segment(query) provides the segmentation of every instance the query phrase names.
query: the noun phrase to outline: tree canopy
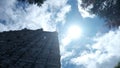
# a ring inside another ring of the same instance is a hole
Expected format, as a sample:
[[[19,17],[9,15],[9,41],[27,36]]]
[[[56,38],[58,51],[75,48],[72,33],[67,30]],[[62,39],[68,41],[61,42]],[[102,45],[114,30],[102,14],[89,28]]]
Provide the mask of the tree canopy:
[[[92,14],[95,14],[102,18],[104,18],[107,23],[108,26],[111,27],[116,27],[120,26],[120,0],[82,0],[82,2],[81,6],[84,8],[86,8],[91,5],[93,6],[90,10],[89,12]]]
[[[28,0],[29,3],[32,4],[34,3],[35,4],[41,5],[45,0]]]
[[[42,5],[45,0],[17,0],[23,2],[28,2],[30,4],[38,4],[36,5],[41,6],[41,3]]]
[[[114,67],[116,68],[120,68],[120,61],[117,66]]]

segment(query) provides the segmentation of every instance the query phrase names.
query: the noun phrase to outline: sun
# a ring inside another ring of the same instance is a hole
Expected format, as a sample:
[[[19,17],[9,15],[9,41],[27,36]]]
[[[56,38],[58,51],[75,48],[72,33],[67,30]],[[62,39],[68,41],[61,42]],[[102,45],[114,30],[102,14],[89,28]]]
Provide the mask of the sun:
[[[79,25],[72,25],[70,26],[69,26],[66,33],[64,38],[62,39],[62,43],[63,45],[67,45],[73,40],[79,39],[82,33],[82,30]]]
[[[82,33],[80,26],[74,25],[70,26],[68,29],[68,33],[67,33],[69,37],[75,39],[80,37],[81,35],[81,31]]]

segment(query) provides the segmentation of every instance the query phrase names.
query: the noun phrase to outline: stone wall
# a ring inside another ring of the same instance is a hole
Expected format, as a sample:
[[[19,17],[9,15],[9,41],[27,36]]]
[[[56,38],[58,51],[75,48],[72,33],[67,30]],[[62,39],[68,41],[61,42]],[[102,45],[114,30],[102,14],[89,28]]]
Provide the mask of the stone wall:
[[[45,32],[41,30],[31,30],[23,29],[25,30],[14,31],[4,32],[0,33],[0,68],[60,68],[61,64],[60,66],[60,56],[59,45],[57,32]]]

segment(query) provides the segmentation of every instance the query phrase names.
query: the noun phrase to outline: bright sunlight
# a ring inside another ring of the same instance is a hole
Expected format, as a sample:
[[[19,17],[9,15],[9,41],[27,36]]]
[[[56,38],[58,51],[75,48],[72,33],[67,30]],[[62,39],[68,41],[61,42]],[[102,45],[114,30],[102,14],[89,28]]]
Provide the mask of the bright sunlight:
[[[75,39],[80,37],[81,35],[81,28],[79,26],[75,25],[71,26],[70,26],[68,30],[68,33],[66,33],[70,36],[68,37]]]

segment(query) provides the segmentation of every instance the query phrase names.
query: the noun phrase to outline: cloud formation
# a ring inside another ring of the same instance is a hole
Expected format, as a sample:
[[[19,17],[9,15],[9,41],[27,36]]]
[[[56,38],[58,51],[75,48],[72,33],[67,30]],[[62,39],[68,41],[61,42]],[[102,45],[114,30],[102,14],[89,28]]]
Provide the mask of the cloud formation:
[[[85,67],[86,68],[114,68],[117,63],[120,62],[120,53],[119,55],[120,49],[120,41],[119,43],[120,37],[120,28],[114,31],[112,31],[112,30],[100,37],[98,37],[93,40],[96,42],[91,45],[90,44],[85,46],[89,47],[88,48],[88,50],[86,50],[83,52],[79,54],[80,55],[76,57],[71,59],[71,63],[72,63],[79,66],[81,65]]]
[[[94,14],[90,14],[89,11],[93,6],[93,5],[88,6],[87,8],[84,8],[80,5],[82,4],[82,0],[77,0],[78,2],[78,9],[82,17],[85,18],[89,17],[90,18],[94,18],[96,16]]]
[[[37,29],[43,28],[46,31],[55,31],[56,29],[56,24],[61,23],[65,23],[65,18],[67,13],[70,11],[71,7],[68,3],[67,5],[67,0],[58,1],[54,0],[46,0],[41,6],[37,6],[37,4],[31,4],[25,3],[21,3],[16,0],[10,0],[12,1],[5,0],[1,0],[0,5],[0,32],[4,31],[15,30],[20,30],[25,28],[34,30]]]

